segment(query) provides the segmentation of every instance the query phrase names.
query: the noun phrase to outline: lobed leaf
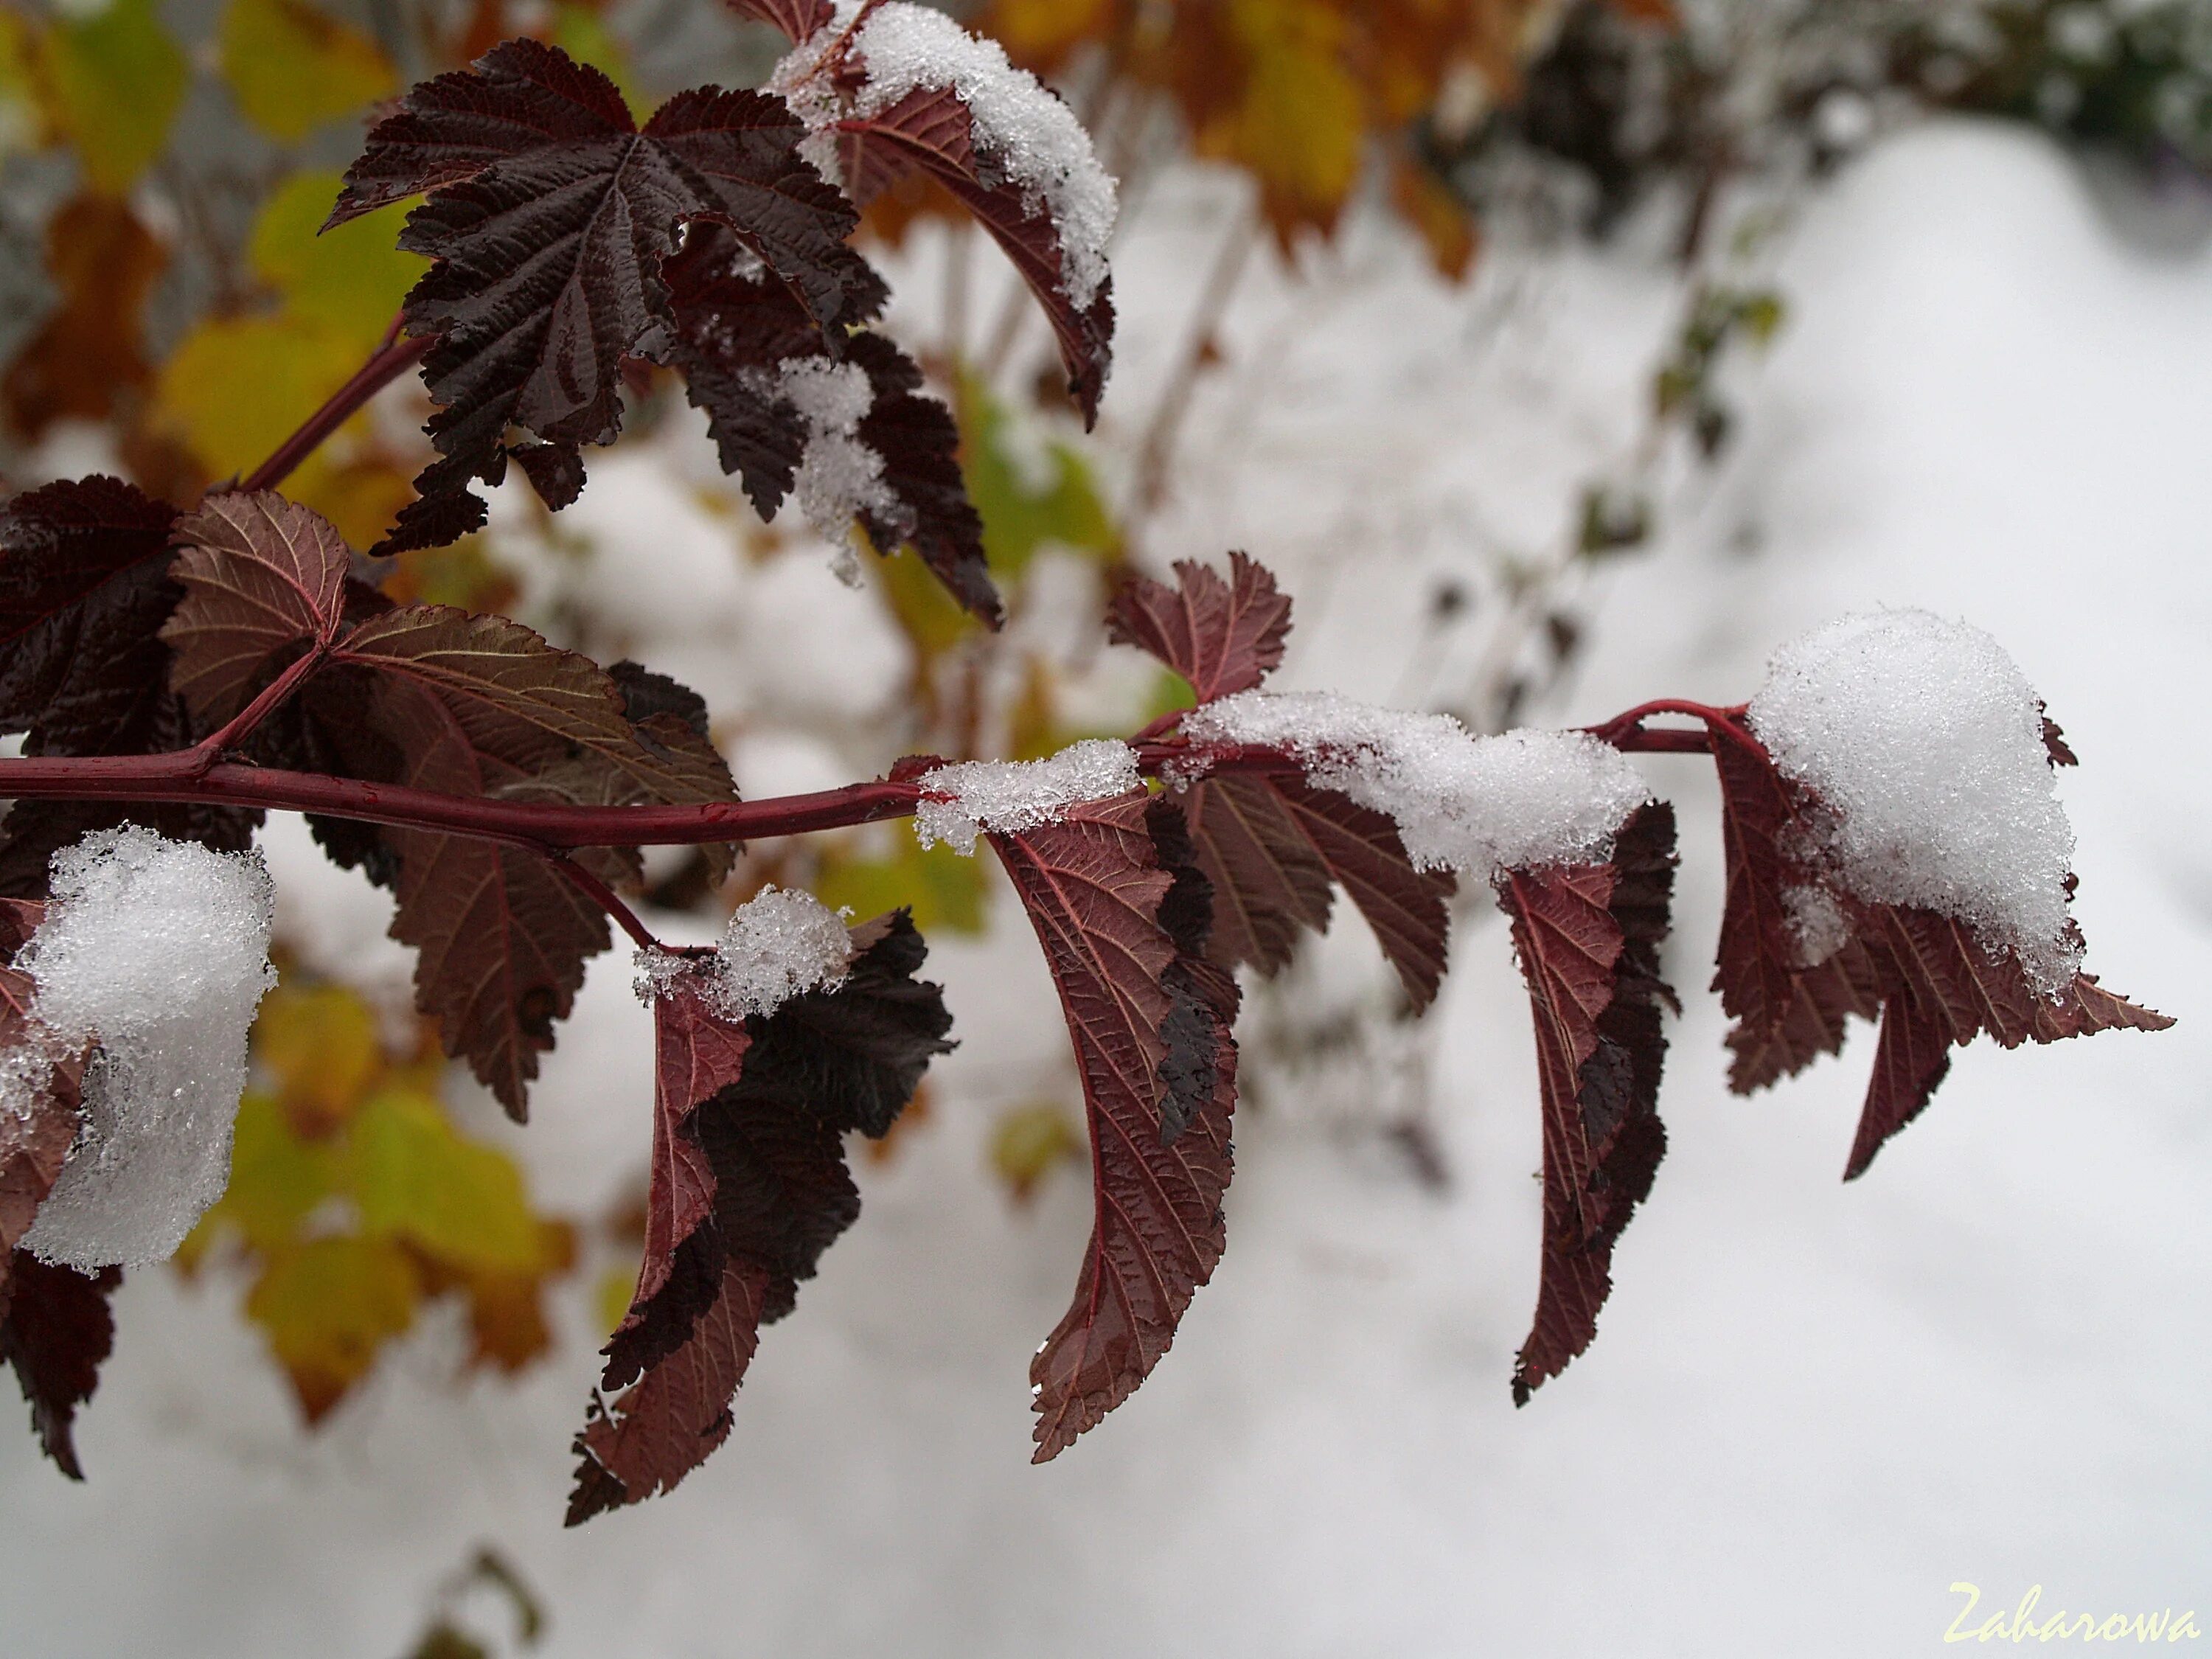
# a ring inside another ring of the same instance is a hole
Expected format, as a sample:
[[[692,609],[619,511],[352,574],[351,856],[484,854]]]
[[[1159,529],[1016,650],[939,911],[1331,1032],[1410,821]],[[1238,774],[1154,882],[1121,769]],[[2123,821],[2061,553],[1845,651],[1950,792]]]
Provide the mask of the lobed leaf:
[[[185,594],[160,632],[174,653],[170,682],[202,719],[214,724],[238,713],[257,689],[271,659],[306,646],[328,647],[342,623],[351,554],[329,521],[272,492],[212,495],[174,527],[177,556],[173,572]]]
[[[1126,581],[1115,594],[1106,616],[1109,639],[1139,647],[1184,677],[1200,703],[1255,688],[1280,663],[1291,623],[1291,599],[1280,592],[1271,571],[1240,551],[1231,551],[1230,580],[1194,562],[1177,562],[1176,587],[1139,575]]]

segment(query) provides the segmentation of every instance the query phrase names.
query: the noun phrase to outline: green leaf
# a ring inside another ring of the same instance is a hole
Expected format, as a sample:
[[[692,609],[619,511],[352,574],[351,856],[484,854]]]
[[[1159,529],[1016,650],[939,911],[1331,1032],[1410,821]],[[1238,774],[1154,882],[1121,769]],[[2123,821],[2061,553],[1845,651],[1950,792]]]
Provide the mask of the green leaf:
[[[270,1095],[250,1091],[243,1097],[237,1119],[229,1182],[222,1199],[209,1211],[179,1249],[179,1261],[188,1267],[198,1261],[227,1229],[234,1229],[250,1249],[273,1255],[291,1243],[311,1212],[340,1188],[335,1154],[329,1146],[298,1138],[283,1105]]]
[[[1008,583],[1018,578],[1041,546],[1049,544],[1103,559],[1118,551],[1120,538],[1087,464],[1072,447],[1056,441],[1045,444],[1041,458],[1024,457],[1016,446],[1022,438],[1009,409],[977,380],[964,376],[958,389],[957,412],[963,439],[962,462],[971,498],[983,520],[985,551],[993,573]]]
[[[336,1237],[315,1239],[283,1250],[273,1257],[247,1297],[246,1313],[264,1329],[273,1352],[289,1373],[310,1423],[319,1419],[371,1367],[382,1344],[410,1328],[419,1293],[418,1273],[400,1243],[386,1238]]]
[[[392,94],[398,89],[394,69],[374,40],[301,0],[233,0],[222,22],[221,44],[224,73],[244,114],[283,143],[297,143],[317,127]]]
[[[436,1101],[411,1089],[395,1086],[365,1103],[353,1127],[354,1192],[365,1231],[400,1236],[455,1267],[527,1272],[538,1268],[543,1253],[540,1225],[529,1207],[520,1173],[512,1160],[495,1148],[466,1140],[456,1133]]]
[[[46,70],[58,121],[66,133],[92,188],[107,195],[123,196],[163,149],[190,78],[187,60],[159,21],[155,0],[112,0],[102,9],[56,24],[46,39]]]
[[[252,234],[250,255],[255,272],[281,295],[286,313],[344,337],[357,355],[364,356],[381,341],[407,293],[430,263],[396,247],[397,210],[364,216],[318,234],[343,184],[336,172],[305,172],[291,175],[263,205]]]
[[[902,907],[910,907],[915,926],[924,933],[979,933],[984,927],[985,867],[981,860],[960,856],[945,845],[924,850],[911,836],[901,835],[897,853],[887,858],[849,858],[834,850],[825,853],[813,888],[818,898],[831,908],[846,908],[857,916],[872,916]]]

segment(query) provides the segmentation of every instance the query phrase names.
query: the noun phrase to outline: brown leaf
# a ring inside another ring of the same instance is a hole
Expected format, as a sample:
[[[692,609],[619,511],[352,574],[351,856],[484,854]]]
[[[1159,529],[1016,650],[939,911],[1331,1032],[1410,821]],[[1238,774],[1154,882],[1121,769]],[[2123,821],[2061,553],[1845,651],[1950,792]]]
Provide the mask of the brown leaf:
[[[185,593],[161,633],[174,653],[170,681],[202,719],[216,724],[237,713],[258,686],[272,659],[310,643],[327,647],[341,626],[351,554],[334,528],[322,517],[271,492],[210,495],[174,528],[178,553],[172,570]]]
[[[100,194],[77,197],[58,210],[49,225],[47,264],[62,298],[60,305],[9,366],[0,390],[10,423],[25,440],[36,441],[57,420],[106,421],[149,384],[152,372],[144,356],[141,320],[148,297],[167,260],[167,252],[125,203]]]

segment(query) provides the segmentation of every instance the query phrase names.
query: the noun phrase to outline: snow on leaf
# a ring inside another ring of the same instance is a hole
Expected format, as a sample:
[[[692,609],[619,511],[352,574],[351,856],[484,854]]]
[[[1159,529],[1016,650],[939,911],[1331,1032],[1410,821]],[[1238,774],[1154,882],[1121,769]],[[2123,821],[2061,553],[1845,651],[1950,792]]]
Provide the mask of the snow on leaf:
[[[202,720],[215,722],[228,718],[246,702],[271,659],[305,642],[327,647],[341,624],[351,555],[335,529],[318,514],[270,492],[212,495],[175,526],[178,552],[173,572],[185,592],[161,632],[175,655],[170,681]]]
[[[611,1402],[595,1396],[574,1445],[580,1462],[568,1524],[672,1488],[726,1437],[732,1400],[757,1345],[759,1326],[787,1314],[824,1250],[859,1215],[859,1197],[845,1163],[842,1136],[851,1131],[881,1138],[913,1095],[930,1058],[946,1051],[950,1019],[937,987],[915,979],[927,949],[902,911],[850,931],[851,963],[842,982],[793,994],[767,1013],[730,1018],[706,973],[656,975],[652,981],[659,1037],[653,1162],[646,1255],[630,1312],[607,1346],[604,1389],[628,1388]]]
[[[943,184],[1000,244],[1044,309],[1054,331],[1076,404],[1092,423],[1109,367],[1114,313],[1104,252],[1116,218],[1115,186],[1093,155],[1088,137],[1064,104],[1026,72],[1012,67],[998,44],[972,35],[942,13],[898,0],[866,10],[848,1],[786,58],[769,82],[823,137],[831,137],[846,185],[863,204],[885,185],[914,172]]]
[[[1610,1287],[1610,1251],[1637,1205],[1647,1195],[1667,1141],[1655,1108],[1665,1048],[1658,1005],[1674,999],[1658,975],[1658,947],[1668,929],[1674,859],[1672,806],[1655,803],[1638,809],[1620,831],[1612,862],[1502,872],[1494,883],[1529,990],[1534,1018],[1543,1127],[1544,1240],[1538,1305],[1530,1334],[1517,1358],[1512,1390],[1517,1404],[1588,1347]]]
[[[959,434],[949,409],[922,392],[922,372],[898,346],[877,333],[857,333],[844,342],[845,373],[865,376],[867,399],[838,430],[822,431],[797,408],[798,377],[830,370],[834,362],[820,334],[787,289],[763,273],[743,273],[737,245],[717,228],[700,226],[665,268],[676,318],[671,358],[683,369],[691,402],[707,412],[725,470],[738,476],[757,510],[770,520],[796,486],[805,506],[810,479],[842,470],[856,475],[833,522],[816,526],[834,541],[846,538],[856,516],[880,554],[909,543],[963,606],[996,626],[1003,613],[986,565],[982,523],[968,495],[957,456]]]
[[[1835,834],[1837,811],[1803,785],[1784,777],[1749,730],[1732,718],[1708,720],[1723,800],[1726,892],[1715,986],[1730,1018],[1731,1088],[1746,1094],[1801,1070],[1820,1054],[1839,1053],[1852,1017],[1881,1023],[1874,1071],[1844,1178],[1863,1175],[1880,1147],[1923,1109],[1948,1069],[1948,1051],[1986,1033],[2008,1048],[2118,1029],[2161,1030],[2173,1022],[2104,989],[2091,975],[2077,972],[2051,992],[2033,981],[2009,936],[1994,946],[1973,922],[1919,906],[1869,902],[1846,889],[1822,853],[1823,837]],[[1810,938],[1802,923],[1809,909],[1831,918],[1831,939]],[[2069,919],[2057,944],[2065,959],[2078,960],[2081,939]],[[2036,736],[2047,742],[2039,710]]]
[[[799,155],[805,129],[777,98],[706,88],[672,98],[639,131],[613,82],[550,46],[520,39],[500,45],[469,68],[419,84],[372,131],[329,220],[331,225],[426,190],[430,198],[410,214],[400,243],[436,261],[406,300],[409,331],[437,339],[424,362],[424,378],[440,409],[428,428],[440,452],[381,550],[435,545],[482,525],[485,508],[467,485],[502,477],[509,425],[528,428],[552,449],[530,451],[524,465],[555,506],[580,482],[578,447],[611,442],[621,422],[621,360],[658,345],[670,313],[660,265],[688,220],[721,222],[781,280],[829,338],[875,312],[884,297],[881,282],[842,242],[857,222],[852,206]]]
[[[1115,595],[1106,618],[1109,640],[1141,647],[1184,677],[1200,702],[1252,689],[1279,664],[1291,624],[1291,600],[1281,593],[1270,570],[1241,552],[1231,551],[1229,580],[1194,562],[1179,562],[1175,568],[1179,582],[1173,587],[1139,575],[1126,583]]]
[[[0,505],[0,731],[27,732],[26,753],[51,756],[146,754],[188,746],[196,735],[187,709],[166,689],[170,653],[159,632],[178,599],[170,574],[170,532],[176,510],[118,479],[99,476],[43,486]],[[127,822],[146,823],[167,836],[234,851],[247,844],[256,816],[228,809],[26,800],[15,805],[0,830],[0,893],[42,894],[51,854],[88,831]]]
[[[45,1453],[73,1480],[84,1479],[71,1437],[76,1409],[90,1398],[97,1384],[99,1366],[112,1348],[113,1323],[107,1300],[122,1279],[119,1268],[106,1267],[89,1276],[43,1261],[18,1249],[0,1291],[0,1355],[11,1364],[31,1412],[33,1424]]]
[[[1230,1180],[1236,1048],[1226,1022],[1234,1007],[1234,982],[1195,956],[1205,928],[1192,916],[1204,887],[1142,790],[1073,806],[1059,820],[991,837],[1041,943],[1069,1026],[1088,1106],[1097,1208],[1072,1305],[1031,1363],[1037,1462],[1051,1459],[1136,1389],[1168,1348],[1182,1311],[1218,1261],[1225,1239],[1220,1205]]]
[[[0,1302],[4,1302],[9,1260],[32,1226],[37,1210],[52,1187],[77,1132],[84,1059],[57,1045],[30,1011],[36,987],[26,975],[11,967],[0,967]]]

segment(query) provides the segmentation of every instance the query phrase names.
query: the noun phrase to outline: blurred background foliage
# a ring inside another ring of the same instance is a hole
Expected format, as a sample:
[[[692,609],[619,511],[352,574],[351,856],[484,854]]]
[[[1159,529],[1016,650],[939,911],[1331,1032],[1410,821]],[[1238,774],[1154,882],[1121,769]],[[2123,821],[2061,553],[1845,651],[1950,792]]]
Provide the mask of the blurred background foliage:
[[[1586,631],[1575,607],[1577,573],[1653,538],[1669,465],[1718,457],[1732,430],[1722,366],[1784,324],[1770,252],[1796,197],[1883,131],[1938,109],[2026,122],[2155,179],[2199,191],[2212,171],[2212,6],[2188,0],[981,0],[950,8],[1062,90],[1094,134],[1133,217],[1167,169],[1213,164],[1247,181],[1211,267],[1194,273],[1188,328],[1152,396],[1085,440],[1049,371],[1049,344],[986,242],[945,218],[946,199],[917,182],[872,205],[867,235],[941,263],[935,328],[898,319],[959,419],[964,468],[1012,617],[1004,634],[984,634],[903,554],[871,566],[870,601],[903,648],[899,718],[831,732],[830,762],[865,769],[906,751],[1027,757],[1181,707],[1188,688],[1097,651],[1098,606],[1174,487],[1183,422],[1243,272],[1270,258],[1295,282],[1363,210],[1402,224],[1448,282],[1480,270],[1486,248],[1643,236],[1678,275],[1678,321],[1646,376],[1645,434],[1620,472],[1587,483],[1550,553],[1501,561],[1485,604],[1440,589],[1437,626],[1485,629],[1473,678],[1427,697],[1484,729],[1504,725],[1569,669]],[[402,209],[316,233],[378,103],[516,34],[536,35],[605,70],[641,112],[686,85],[757,85],[784,43],[708,0],[15,0],[0,16],[0,476],[9,487],[108,469],[181,502],[261,461],[385,341],[422,261],[393,250]],[[537,1213],[514,1162],[468,1130],[463,1093],[417,1033],[395,1032],[353,990],[295,971],[264,1010],[230,1194],[191,1239],[181,1265],[239,1264],[246,1304],[311,1421],[329,1411],[431,1304],[461,1310],[471,1364],[514,1370],[546,1348],[546,1286],[584,1268],[616,1313],[637,1249],[635,1214],[559,1221]],[[933,935],[981,932],[993,893],[985,867],[878,827],[811,843],[757,846],[719,893],[695,857],[650,864],[653,902],[714,913],[775,879],[866,915],[904,902]],[[481,535],[374,572],[396,597],[516,612],[556,639],[611,659],[628,639],[581,573],[600,555],[588,495],[561,520],[524,501]],[[427,455],[422,394],[410,381],[354,417],[286,486],[365,547],[390,523]],[[1073,1106],[1046,1099],[1009,1108],[988,1143],[994,1166],[1018,1200],[1085,1151]],[[819,553],[787,525],[762,526],[713,471],[668,467],[684,503],[748,570]],[[746,753],[822,754],[828,717],[792,711],[715,701],[716,733],[759,793]],[[633,445],[691,432],[680,396],[644,363],[631,377]]]

